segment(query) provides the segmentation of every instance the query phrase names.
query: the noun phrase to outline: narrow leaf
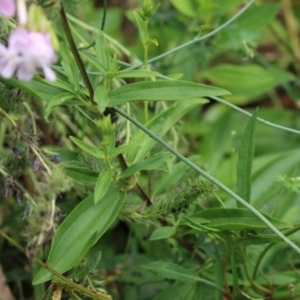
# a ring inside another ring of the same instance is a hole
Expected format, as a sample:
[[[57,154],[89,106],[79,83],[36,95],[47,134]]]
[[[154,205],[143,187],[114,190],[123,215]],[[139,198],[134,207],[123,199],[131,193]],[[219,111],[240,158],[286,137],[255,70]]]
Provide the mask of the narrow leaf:
[[[251,191],[251,180],[252,164],[254,156],[255,144],[255,135],[256,115],[256,111],[255,111],[249,121],[244,133],[239,151],[237,166],[237,194],[250,203]],[[237,207],[243,207],[238,201],[237,203]]]
[[[44,114],[46,121],[48,121],[48,118],[52,111],[56,106],[64,105],[67,100],[74,99],[74,94],[68,92],[64,92],[64,93],[59,94],[51,99],[46,108]],[[74,101],[74,105],[76,105],[78,104],[76,100]]]
[[[169,226],[163,226],[165,227],[160,227],[156,229],[155,230],[151,235],[149,239],[151,241],[163,239],[166,239],[172,237],[176,232],[176,228]]]
[[[133,14],[136,20],[138,28],[139,37],[142,44],[145,45],[147,40],[147,26],[143,20],[140,15],[137,11],[133,11]]]
[[[98,174],[94,172],[93,172],[87,168],[81,167],[66,167],[68,168],[64,168],[65,173],[70,177],[79,182],[86,185],[95,185],[98,177]]]
[[[65,90],[54,86],[49,85],[49,83],[44,80],[37,77],[30,81],[26,82],[19,81],[14,78],[6,79],[5,79],[0,76],[0,82],[7,84],[20,89],[32,95],[48,102],[49,101],[54,97],[61,93],[65,92]]]
[[[143,268],[153,272],[158,276],[165,279],[177,280],[183,282],[201,282],[212,286],[221,290],[223,290],[222,287],[217,286],[216,284],[212,282],[202,278],[198,277],[196,273],[192,270],[187,269],[181,266],[169,262],[165,262],[157,261],[159,262],[154,262],[147,265],[144,265]]]
[[[104,112],[108,105],[109,100],[108,95],[108,89],[106,85],[102,84],[97,87],[95,91],[94,98],[95,101],[98,105],[99,110],[102,114]]]
[[[170,157],[170,153],[166,152],[161,152],[163,153],[157,153],[150,157],[144,160],[137,162],[130,166],[121,174],[120,178],[123,178],[128,177],[134,174],[139,171],[144,170],[152,170],[156,169],[156,170]]]
[[[210,221],[210,223],[204,225],[213,228],[223,230],[243,230],[247,229],[252,230],[267,229],[268,227],[265,223],[256,217],[252,212],[247,209],[243,208],[211,208],[195,214],[191,217],[187,218],[193,221],[194,223],[198,222],[197,218],[203,218]],[[276,227],[280,229],[287,228],[291,228],[292,225],[281,221],[271,217],[266,214],[261,213],[264,217]]]
[[[92,156],[100,159],[104,159],[104,155],[103,151],[78,139],[76,137],[70,136],[70,139],[81,149]]]
[[[120,71],[115,74],[114,77],[117,78],[136,78],[153,77],[161,77],[162,75],[160,73],[148,70],[123,70],[125,71]]]
[[[100,173],[97,180],[94,191],[94,202],[97,203],[105,196],[110,186],[113,173],[111,169],[103,169]]]
[[[82,52],[81,50],[81,55],[86,59],[104,75],[106,74],[107,70],[98,60],[96,56],[90,53],[85,50],[83,50]]]
[[[218,88],[201,84],[194,83],[192,82],[175,80],[171,81],[159,80],[161,81],[151,81],[141,82],[125,85],[117,88],[109,92],[110,103],[109,104],[110,107],[123,104],[127,102],[134,101],[173,101],[186,99],[193,98],[197,98],[211,96],[230,95],[230,92],[223,89]]]
[[[73,56],[67,46],[65,44],[61,49],[60,54],[62,55],[62,59],[61,63],[68,78],[70,83],[76,92],[78,90],[80,78],[79,73],[79,69],[78,71],[77,65]]]
[[[109,67],[110,63],[110,58],[108,50],[108,46],[106,40],[102,31],[99,31],[96,37],[96,53],[97,59],[99,62],[106,70],[107,71]]]
[[[61,273],[66,272],[80,262],[89,250],[107,230],[118,214],[125,200],[125,194],[119,196],[118,191],[115,187],[109,191],[102,200],[96,204],[94,204],[93,195],[89,196],[78,205],[75,208],[58,228],[54,236],[51,246],[51,248],[47,263],[50,267]],[[42,268],[33,280],[33,284],[39,284],[51,280],[52,274],[47,270]]]
[[[166,132],[183,116],[189,111],[200,105],[207,103],[207,99],[188,99],[173,105],[166,110],[157,115],[146,124],[147,128],[159,137],[163,137]],[[130,143],[138,143],[142,146],[130,150],[127,154],[127,160],[129,164],[131,164],[140,160],[143,159],[156,143],[156,142],[143,131],[139,129],[132,138]]]
[[[112,150],[108,153],[108,155],[110,158],[114,158],[115,157],[121,153],[123,153],[128,150],[138,147],[139,147],[142,145],[138,143],[133,143],[131,142],[127,145],[123,145],[116,148]]]

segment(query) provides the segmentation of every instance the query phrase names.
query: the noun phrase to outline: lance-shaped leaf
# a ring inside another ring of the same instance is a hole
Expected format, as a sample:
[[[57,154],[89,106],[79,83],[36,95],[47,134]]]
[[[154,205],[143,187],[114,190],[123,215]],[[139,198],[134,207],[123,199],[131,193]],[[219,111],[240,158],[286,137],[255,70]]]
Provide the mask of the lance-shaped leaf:
[[[166,132],[181,118],[189,111],[200,105],[203,105],[209,101],[205,99],[186,99],[185,101],[181,101],[171,106],[166,110],[158,114],[153,118],[146,124],[147,128],[159,137],[163,137]],[[155,141],[144,132],[142,130],[138,130],[131,139],[131,143],[138,143],[142,145],[134,149],[129,150],[127,153],[127,162],[130,164],[137,162],[144,158],[151,149],[156,143]]]
[[[94,192],[94,202],[97,203],[104,197],[108,190],[110,186],[113,173],[111,169],[103,169],[99,174],[95,187]]]
[[[163,226],[165,227],[160,227],[156,229],[153,232],[150,237],[149,240],[152,241],[158,240],[165,239],[172,237],[176,232],[176,228],[175,227],[167,226]]]
[[[53,238],[50,252],[47,263],[50,267],[61,273],[63,273],[69,270],[80,262],[89,250],[107,230],[118,214],[124,202],[126,196],[123,194],[119,195],[118,189],[115,185],[98,204],[94,204],[93,195],[89,196],[84,200],[73,210],[59,227]],[[52,279],[52,273],[46,269],[42,268],[33,280],[33,284],[39,284]]]
[[[44,114],[45,119],[48,121],[48,118],[54,108],[58,106],[63,105],[69,104],[74,105],[80,104],[80,102],[76,100],[75,101],[74,96],[73,94],[68,92],[65,92],[58,95],[57,95],[51,99],[46,108]],[[70,99],[74,99],[73,101],[67,103],[68,100],[72,100]]]
[[[108,94],[108,89],[106,85],[102,84],[97,87],[95,91],[94,98],[95,102],[98,104],[98,108],[101,113],[103,113],[105,110],[107,106],[109,101]]]
[[[209,220],[210,222],[204,225],[208,228],[223,230],[245,230],[247,229],[252,230],[267,229],[268,227],[265,223],[256,217],[252,212],[247,209],[243,208],[211,208],[197,213],[191,217],[187,218],[194,223],[198,223],[198,218],[202,218],[199,221],[199,225],[201,225],[203,219]],[[271,217],[266,214],[260,213],[275,226],[280,229],[287,228],[291,228],[293,225],[281,221]]]
[[[70,139],[80,148],[87,153],[99,159],[104,159],[104,152],[101,150],[91,145],[87,144],[87,143],[76,138],[77,137],[70,136]]]
[[[123,104],[127,102],[134,101],[173,101],[186,99],[193,98],[199,98],[209,96],[213,96],[230,95],[230,92],[219,88],[191,82],[185,81],[181,81],[177,80],[169,81],[159,80],[161,81],[151,81],[141,82],[125,85],[117,88],[109,92],[109,96],[110,100],[109,105],[110,107]]]
[[[162,153],[157,153],[150,157],[144,160],[137,162],[130,166],[121,174],[120,178],[125,178],[130,176],[141,170],[156,170],[170,157],[170,153],[166,152],[160,152]]]
[[[221,290],[223,290],[223,288],[216,285],[215,283],[208,280],[202,278],[197,275],[195,271],[188,269],[176,264],[168,262],[157,261],[143,266],[143,268],[153,272],[154,273],[161,278],[175,280],[183,282],[201,282],[208,285],[212,286]]]
[[[73,56],[71,52],[67,46],[65,45],[64,44],[62,48],[61,46],[60,54],[62,55],[62,59],[61,63],[72,87],[77,91],[79,87],[80,78],[80,74],[77,65]]]
[[[255,135],[256,115],[256,111],[255,111],[249,121],[244,133],[239,151],[238,161],[237,166],[237,193],[244,199],[250,204],[251,188],[251,178],[252,164],[254,155],[255,147]],[[237,203],[237,207],[243,207],[238,201]]]
[[[99,31],[96,37],[96,52],[97,60],[101,63],[99,64],[103,65],[107,72],[110,64],[110,56],[108,50],[108,46],[106,40],[102,31]]]
[[[77,181],[83,184],[90,185],[95,185],[98,177],[98,174],[94,172],[87,168],[83,167],[67,167],[63,169],[67,175]]]

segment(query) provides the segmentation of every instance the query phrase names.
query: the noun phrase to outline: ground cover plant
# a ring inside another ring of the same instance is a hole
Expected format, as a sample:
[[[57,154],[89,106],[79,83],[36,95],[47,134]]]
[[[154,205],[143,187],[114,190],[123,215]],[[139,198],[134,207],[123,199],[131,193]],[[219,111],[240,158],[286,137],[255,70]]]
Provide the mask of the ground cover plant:
[[[299,299],[300,215],[299,138],[300,131],[299,108],[300,37],[299,33],[300,5],[297,1],[189,0],[94,1],[72,0],[0,1],[0,300],[55,299],[156,299],[188,300],[233,299]]]

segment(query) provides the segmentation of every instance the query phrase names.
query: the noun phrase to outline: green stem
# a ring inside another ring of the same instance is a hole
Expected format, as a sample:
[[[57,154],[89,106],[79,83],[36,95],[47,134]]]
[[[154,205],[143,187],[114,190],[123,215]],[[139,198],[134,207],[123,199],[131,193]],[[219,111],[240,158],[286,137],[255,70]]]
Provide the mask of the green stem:
[[[77,65],[79,69],[85,84],[89,92],[91,103],[96,104],[93,99],[94,95],[93,87],[92,87],[91,83],[87,74],[83,63],[76,47],[67,18],[64,9],[62,4],[60,11],[60,14],[64,30],[73,55]]]
[[[129,120],[147,134],[153,139],[163,146],[180,160],[182,161],[193,169],[200,174],[216,185],[244,206],[249,210],[263,222],[278,236],[300,255],[300,248],[294,243],[290,240],[282,233],[265,217],[257,210],[251,205],[235,193],[222,183],[207,173],[192,162],[176,151],[165,142],[157,136],[136,120],[134,119],[123,111],[116,107],[115,106],[114,110],[124,117]]]
[[[72,16],[68,14],[67,13],[67,18],[74,23],[78,25],[84,29],[91,32],[98,33],[99,31],[100,30],[96,28],[91,26]],[[131,55],[130,51],[129,51],[120,43],[116,40],[112,38],[108,35],[103,32],[105,38],[109,43],[113,45],[117,48],[123,53],[127,56],[130,57]]]
[[[243,249],[241,249],[240,254],[241,252],[242,261],[244,268],[245,274],[250,283],[255,291],[263,295],[271,295],[272,293],[272,291],[267,289],[260,285],[256,282],[254,281],[250,275],[247,267],[247,263],[246,256]]]
[[[199,42],[210,37],[214,35],[226,27],[234,21],[250,7],[255,1],[256,0],[250,0],[241,10],[230,19],[226,22],[214,30],[207,34],[203,36],[202,37],[198,36],[192,40],[177,47],[171,50],[157,56],[149,60],[148,59],[148,63],[151,63],[171,54],[189,46]],[[141,67],[143,65],[137,65],[127,69],[133,69]]]
[[[259,267],[263,259],[266,254],[276,243],[271,243],[263,250],[259,256],[259,257],[256,262],[252,277],[253,279],[254,281],[258,273]],[[295,228],[290,229],[285,232],[285,235],[288,236],[300,230],[300,224],[294,227]]]
[[[101,31],[105,30],[104,29],[105,24],[106,20],[107,6],[107,0],[104,0],[104,9],[102,21],[101,26]]]
[[[93,299],[104,300],[112,300],[112,297],[109,295],[97,293],[80,285],[76,283],[70,279],[64,276],[58,272],[36,257],[35,260],[36,262],[56,276],[64,282],[66,282],[69,286],[83,294],[87,296],[89,296]],[[4,237],[5,239],[22,252],[25,253],[25,249],[14,240],[1,230],[0,231],[0,235]]]
[[[252,114],[230,103],[218,97],[213,96],[209,96],[208,99],[211,99],[223,104],[250,117],[252,116]],[[281,130],[288,131],[293,133],[300,134],[300,131],[295,129],[293,129],[283,126],[281,126],[257,117],[257,121],[258,121],[267,125]]]

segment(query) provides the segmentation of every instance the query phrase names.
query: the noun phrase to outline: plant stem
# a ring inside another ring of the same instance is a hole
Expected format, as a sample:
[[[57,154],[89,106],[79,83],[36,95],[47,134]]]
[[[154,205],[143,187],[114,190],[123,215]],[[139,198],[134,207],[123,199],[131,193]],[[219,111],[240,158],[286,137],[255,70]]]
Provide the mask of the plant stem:
[[[271,243],[263,250],[259,256],[259,257],[256,262],[252,277],[253,279],[254,281],[256,277],[258,272],[259,267],[265,255],[276,243]],[[291,235],[293,233],[298,232],[296,231],[300,230],[300,224],[293,228],[286,231],[285,234],[287,236]]]
[[[300,248],[282,233],[265,217],[256,209],[226,186],[222,183],[207,173],[192,162],[188,159],[176,151],[165,142],[153,133],[147,128],[120,109],[115,106],[114,110],[124,117],[129,120],[143,131],[173,154],[180,160],[182,161],[193,169],[200,174],[219,187],[228,194],[248,209],[264,223],[278,236],[300,255]]]
[[[272,293],[272,291],[267,289],[260,285],[256,282],[253,280],[248,271],[246,257],[244,250],[245,249],[240,249],[240,251],[244,268],[245,273],[247,278],[251,284],[254,290],[259,293],[263,295],[268,295],[269,297]]]
[[[76,283],[70,279],[64,276],[52,268],[46,263],[35,257],[35,261],[60,279],[73,289],[77,290],[79,292],[92,298],[92,299],[105,300],[112,300],[112,296],[104,294],[95,292]],[[24,253],[25,253],[25,249],[14,240],[1,230],[0,231],[0,235],[4,238],[14,246]]]
[[[196,43],[201,41],[214,35],[226,27],[234,21],[252,5],[255,1],[256,0],[250,0],[241,10],[230,19],[226,22],[214,30],[207,34],[203,36],[202,37],[198,36],[192,40],[179,46],[174,48],[171,50],[157,56],[149,60],[148,59],[148,63],[151,63],[171,54],[189,46]],[[127,70],[138,68],[142,66],[142,64],[128,68]]]
[[[77,65],[79,69],[85,84],[89,92],[91,102],[96,105],[96,104],[93,99],[94,95],[93,87],[92,87],[91,83],[87,74],[81,58],[76,47],[67,18],[64,10],[63,5],[61,5],[60,14],[64,30],[73,55]]]
[[[209,96],[208,99],[214,100],[227,106],[250,117],[252,116],[252,114],[222,99],[218,97],[213,96]],[[283,126],[281,126],[265,120],[261,118],[257,117],[257,121],[258,121],[267,125],[281,130],[288,131],[293,133],[300,134],[300,131],[295,129],[293,129]]]
[[[140,198],[145,201],[146,205],[148,206],[152,205],[152,201],[151,200],[146,194],[137,182],[135,185],[135,189]],[[117,157],[118,161],[120,166],[123,171],[127,169],[128,167],[124,157],[122,154],[119,154]]]

